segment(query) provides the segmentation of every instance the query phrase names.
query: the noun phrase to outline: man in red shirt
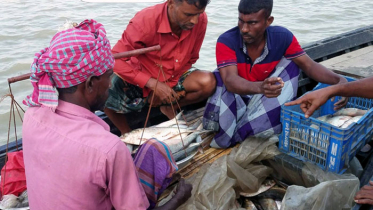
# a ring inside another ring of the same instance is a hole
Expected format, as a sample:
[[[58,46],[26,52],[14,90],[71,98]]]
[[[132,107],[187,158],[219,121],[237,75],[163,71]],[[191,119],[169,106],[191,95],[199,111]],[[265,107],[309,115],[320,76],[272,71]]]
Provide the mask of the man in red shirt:
[[[157,45],[161,45],[161,50],[140,55],[136,57],[126,58],[116,60],[114,71],[115,75],[112,80],[112,85],[109,98],[106,103],[105,113],[119,130],[122,134],[130,131],[124,115],[120,113],[126,113],[142,109],[146,104],[150,104],[152,95],[154,98],[153,105],[157,106],[164,105],[159,108],[168,118],[173,118],[175,114],[169,103],[175,99],[178,99],[179,106],[183,106],[201,101],[208,97],[214,92],[216,84],[215,78],[211,72],[191,69],[192,65],[198,60],[201,46],[205,35],[207,24],[207,17],[205,12],[205,8],[210,0],[168,0],[167,2],[146,8],[136,14],[129,23],[121,38],[113,48],[113,53],[127,51]],[[181,98],[178,97],[177,91],[185,91],[185,96]]]

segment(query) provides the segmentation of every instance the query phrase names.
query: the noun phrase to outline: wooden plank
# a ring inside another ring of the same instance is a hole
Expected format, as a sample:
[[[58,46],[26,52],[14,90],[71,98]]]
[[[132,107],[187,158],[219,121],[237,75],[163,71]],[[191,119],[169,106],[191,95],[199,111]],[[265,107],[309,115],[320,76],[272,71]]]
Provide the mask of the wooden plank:
[[[373,46],[369,46],[367,47],[353,51],[337,57],[321,62],[321,64],[330,69],[338,73],[349,76],[353,76],[357,78],[361,78],[373,76]]]

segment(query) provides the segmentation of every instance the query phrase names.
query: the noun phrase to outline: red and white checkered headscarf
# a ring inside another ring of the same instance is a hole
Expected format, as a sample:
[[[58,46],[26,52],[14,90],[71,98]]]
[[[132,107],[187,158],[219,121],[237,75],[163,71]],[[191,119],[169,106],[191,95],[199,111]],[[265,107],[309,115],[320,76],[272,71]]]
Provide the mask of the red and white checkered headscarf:
[[[58,105],[58,93],[56,88],[68,88],[83,83],[91,75],[99,76],[105,73],[109,69],[113,68],[114,64],[114,58],[111,52],[110,43],[106,36],[106,32],[103,25],[91,19],[83,21],[76,27],[63,31],[57,33],[52,39],[48,47],[35,54],[34,61],[31,66],[31,72],[32,74],[30,78],[34,89],[33,93],[26,98],[23,103],[29,106],[40,106],[42,105],[50,107],[55,110]]]

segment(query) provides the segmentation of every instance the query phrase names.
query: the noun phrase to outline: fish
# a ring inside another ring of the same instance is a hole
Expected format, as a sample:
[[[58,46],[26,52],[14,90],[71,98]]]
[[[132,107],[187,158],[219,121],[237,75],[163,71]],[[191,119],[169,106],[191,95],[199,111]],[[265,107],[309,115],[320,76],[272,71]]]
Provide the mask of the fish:
[[[271,198],[260,198],[259,201],[260,204],[263,209],[268,210],[279,210],[277,206],[277,203]]]
[[[282,205],[282,201],[276,201],[278,200],[275,201],[278,209],[280,210]]]
[[[180,151],[173,153],[173,156],[175,161],[179,161],[187,157],[197,151],[199,151],[201,143],[191,143],[187,148],[183,149],[180,150]],[[187,155],[186,157],[185,153],[186,151]]]
[[[346,128],[350,126],[350,125],[359,121],[363,116],[357,116],[353,117],[344,123],[341,127],[342,128]]]
[[[277,201],[278,200],[282,200],[286,193],[286,189],[278,186],[274,186],[268,190],[258,195],[258,197],[265,198],[271,198]]]
[[[352,118],[349,116],[335,116],[326,121],[328,123],[337,127],[339,127],[343,125],[344,123],[350,119]]]
[[[175,118],[172,119],[161,123],[153,126],[151,127],[170,127],[174,126],[178,124],[179,125],[186,125],[186,123],[183,119],[182,121],[181,118],[183,111],[182,111],[176,115]],[[177,120],[177,124],[176,122]]]
[[[130,144],[126,144],[126,146],[129,150],[131,154],[134,150],[134,147],[133,149],[134,145]]]
[[[123,134],[120,138],[121,140],[127,144],[140,145],[140,140],[142,135],[142,139],[141,144],[142,144],[148,139],[154,138],[160,141],[163,141],[171,138],[181,134],[189,134],[194,132],[196,130],[194,130],[187,128],[188,129],[180,128],[173,128],[153,127],[147,127],[146,129],[142,128],[136,129],[128,133]]]
[[[200,132],[195,132],[191,134],[190,134],[181,140],[180,136],[175,136],[175,138],[173,138],[167,139],[163,141],[166,145],[167,144],[170,149],[172,153],[175,153],[183,149],[185,145],[185,147],[186,147],[198,138],[198,137],[201,138],[199,135]]]
[[[243,205],[243,207],[247,210],[258,210],[255,205],[252,201],[246,198],[245,199]]]
[[[364,110],[356,108],[344,108],[340,110],[335,113],[334,116],[348,116],[352,117],[359,116],[363,116],[367,111],[368,110]]]
[[[22,208],[27,207],[25,208],[29,207],[29,202],[27,190],[26,190],[17,198],[18,202],[18,203],[15,208]]]
[[[331,118],[333,116],[331,115],[324,115],[322,116],[321,116],[315,119],[325,122]]]
[[[268,190],[274,186],[276,184],[274,180],[268,179],[266,179],[259,188],[260,189],[256,192],[250,193],[240,192],[240,195],[246,197],[253,197],[264,192]]]

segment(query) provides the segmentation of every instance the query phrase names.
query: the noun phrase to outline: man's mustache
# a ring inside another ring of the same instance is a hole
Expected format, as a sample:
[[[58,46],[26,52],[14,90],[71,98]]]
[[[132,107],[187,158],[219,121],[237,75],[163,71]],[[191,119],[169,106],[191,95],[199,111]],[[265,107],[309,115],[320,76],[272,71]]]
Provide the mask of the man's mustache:
[[[248,36],[249,38],[253,38],[253,36],[252,36],[248,33],[241,33],[242,36]]]

